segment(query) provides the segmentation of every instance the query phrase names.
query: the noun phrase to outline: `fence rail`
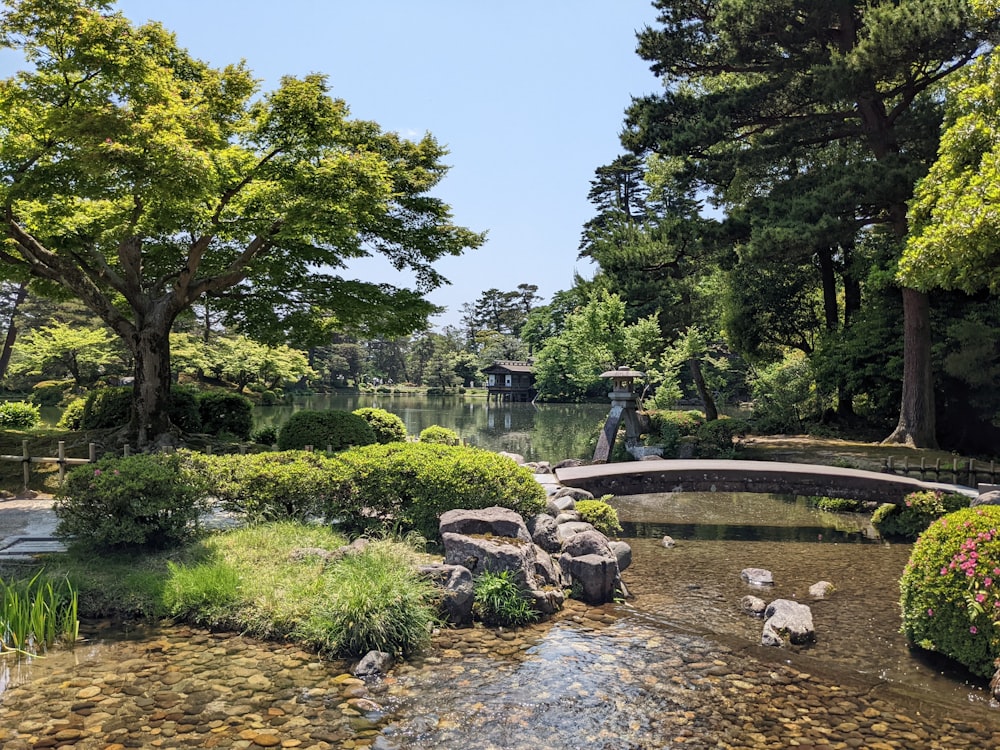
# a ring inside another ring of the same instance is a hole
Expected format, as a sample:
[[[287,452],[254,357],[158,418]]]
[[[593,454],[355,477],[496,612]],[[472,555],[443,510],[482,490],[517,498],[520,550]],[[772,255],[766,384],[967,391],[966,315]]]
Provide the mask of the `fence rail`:
[[[32,463],[58,464],[59,481],[60,485],[64,482],[66,466],[78,465],[96,462],[96,446],[93,442],[89,444],[89,458],[74,458],[66,456],[65,447],[65,441],[58,441],[57,456],[53,457],[45,457],[33,456],[29,455],[28,440],[22,440],[22,455],[0,455],[0,461],[10,461],[21,462],[23,466],[24,491],[29,491]]]
[[[906,476],[914,475],[924,481],[950,481],[954,484],[963,484],[969,487],[976,487],[979,483],[997,484],[997,480],[1000,475],[995,461],[986,462],[954,458],[950,463],[937,458],[932,465],[921,457],[919,464],[911,464],[905,456],[900,465],[890,456],[885,463],[883,469],[886,473],[899,474]]]

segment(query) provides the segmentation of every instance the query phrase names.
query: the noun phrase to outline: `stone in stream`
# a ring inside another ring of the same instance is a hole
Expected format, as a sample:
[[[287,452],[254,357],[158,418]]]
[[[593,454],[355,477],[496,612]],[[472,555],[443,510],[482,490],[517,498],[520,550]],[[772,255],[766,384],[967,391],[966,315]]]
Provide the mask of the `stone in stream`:
[[[432,564],[418,567],[420,574],[431,580],[441,591],[440,610],[449,623],[458,627],[467,627],[472,625],[473,619],[474,587],[472,575],[468,569],[458,565]]]
[[[783,599],[777,599],[768,604],[764,612],[765,621],[761,638],[761,645],[782,647],[786,639],[794,644],[804,644],[815,640],[815,632],[812,617],[811,609],[807,606],[791,600]]]
[[[809,587],[809,595],[815,599],[823,599],[828,595],[835,591],[835,587],[831,582],[823,580],[825,581],[820,581]]]
[[[766,603],[761,599],[751,595],[747,595],[742,598],[740,604],[741,610],[746,613],[756,617],[763,617],[766,607]]]
[[[744,568],[741,572],[741,579],[745,582],[752,586],[773,586],[774,584],[772,572],[768,570],[760,568]]]
[[[368,652],[351,671],[356,676],[369,676],[387,673],[392,667],[395,661],[392,655],[386,652],[374,650]]]

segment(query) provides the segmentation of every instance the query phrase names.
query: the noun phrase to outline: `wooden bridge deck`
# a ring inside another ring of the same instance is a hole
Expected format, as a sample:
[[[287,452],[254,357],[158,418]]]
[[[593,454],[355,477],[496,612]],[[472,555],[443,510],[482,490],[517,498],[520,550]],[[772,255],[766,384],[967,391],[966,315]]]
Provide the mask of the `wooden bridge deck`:
[[[979,494],[977,490],[959,485],[922,481],[914,478],[865,470],[819,465],[763,461],[719,460],[698,459],[682,460],[654,460],[590,465],[557,469],[554,474],[562,485],[586,490],[597,496],[604,494],[628,495],[673,492],[695,492],[716,491],[835,497],[871,501],[900,503],[908,493],[927,489],[961,493],[973,498]]]

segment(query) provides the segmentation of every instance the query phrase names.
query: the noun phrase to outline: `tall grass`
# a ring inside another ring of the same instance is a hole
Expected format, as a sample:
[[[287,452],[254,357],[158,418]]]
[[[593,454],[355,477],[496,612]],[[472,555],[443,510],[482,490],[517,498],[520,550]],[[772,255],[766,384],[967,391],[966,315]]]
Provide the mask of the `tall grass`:
[[[79,627],[77,593],[67,579],[54,580],[40,571],[30,579],[15,579],[8,582],[0,578],[0,652],[36,653],[45,650],[59,639],[72,643],[77,639]]]

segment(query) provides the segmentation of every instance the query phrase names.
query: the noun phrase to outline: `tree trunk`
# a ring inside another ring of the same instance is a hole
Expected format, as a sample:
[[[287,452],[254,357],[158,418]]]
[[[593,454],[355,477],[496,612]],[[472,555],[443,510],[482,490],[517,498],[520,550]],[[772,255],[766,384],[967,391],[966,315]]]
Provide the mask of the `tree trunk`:
[[[11,311],[9,319],[7,331],[2,350],[0,353],[0,382],[5,378],[18,332],[16,321],[16,316],[20,305],[26,299],[27,293],[27,286],[26,282],[22,282],[18,287]]]
[[[713,421],[718,419],[718,411],[714,399],[705,382],[698,357],[691,357],[688,361],[689,369],[698,392],[703,402],[706,416],[706,421]]]
[[[172,426],[167,409],[170,394],[171,380],[169,341],[170,323],[146,326],[137,331],[132,342],[132,350],[135,358],[132,419],[128,430],[137,440],[139,449],[146,448],[161,436],[172,431]]]
[[[882,442],[893,444],[902,444],[919,448],[937,448],[934,403],[929,306],[927,294],[906,287],[902,291],[904,316],[904,367],[900,416],[896,430]]]

